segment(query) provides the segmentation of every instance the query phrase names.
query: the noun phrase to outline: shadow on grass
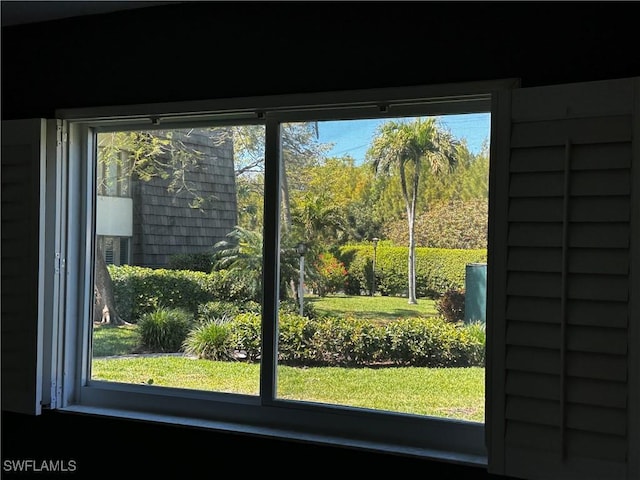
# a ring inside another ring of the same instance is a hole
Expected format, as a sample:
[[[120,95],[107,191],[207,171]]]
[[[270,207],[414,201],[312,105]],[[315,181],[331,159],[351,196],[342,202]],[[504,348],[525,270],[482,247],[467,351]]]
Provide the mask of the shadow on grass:
[[[407,305],[407,299],[400,297],[385,297],[379,296],[373,297],[336,295],[324,297],[312,297],[306,300],[312,303],[318,313],[332,316],[351,317],[359,319],[386,322],[402,319],[428,316],[432,316],[437,314],[434,300],[428,299],[419,299],[416,305]]]
[[[138,345],[138,340],[136,332],[136,327],[132,325],[117,326],[94,324],[93,337],[93,357],[100,357],[135,353]]]

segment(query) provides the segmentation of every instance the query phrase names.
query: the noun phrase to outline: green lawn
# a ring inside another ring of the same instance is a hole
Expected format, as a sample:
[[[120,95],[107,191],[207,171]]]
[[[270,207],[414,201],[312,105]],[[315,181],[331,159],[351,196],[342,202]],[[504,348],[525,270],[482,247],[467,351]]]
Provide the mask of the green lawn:
[[[123,355],[131,353],[135,351],[137,344],[136,325],[115,326],[94,324],[93,329],[93,357],[99,357],[117,355]]]
[[[484,422],[484,368],[441,368],[302,368],[281,366],[278,370],[278,398],[301,400],[467,420],[479,422]],[[240,362],[219,362],[200,360],[179,356],[149,357],[110,359],[94,359],[92,378],[98,380],[144,384],[257,395],[259,390],[259,365]]]
[[[305,301],[311,302],[318,313],[326,313],[337,316],[348,315],[363,319],[387,321],[420,316],[429,316],[437,314],[435,301],[430,299],[418,299],[418,303],[414,305],[408,303],[407,298],[399,297],[375,296],[359,296],[333,295],[325,297],[305,297]]]
[[[484,368],[420,368],[416,367],[364,368],[302,368],[282,366],[278,370],[278,396],[285,399],[300,400],[467,420],[484,422]],[[92,379],[139,384],[149,384],[182,388],[259,395],[259,365],[240,362],[216,362],[173,355],[112,358],[96,358],[115,355],[125,355],[135,352],[137,340],[134,326],[115,327],[96,325],[94,331]],[[409,305],[406,298],[388,297],[331,296],[322,298],[310,297],[305,300],[312,302],[319,313],[329,313],[333,315],[351,315],[357,318],[386,321],[402,318],[437,314],[433,300],[419,299],[417,305]]]

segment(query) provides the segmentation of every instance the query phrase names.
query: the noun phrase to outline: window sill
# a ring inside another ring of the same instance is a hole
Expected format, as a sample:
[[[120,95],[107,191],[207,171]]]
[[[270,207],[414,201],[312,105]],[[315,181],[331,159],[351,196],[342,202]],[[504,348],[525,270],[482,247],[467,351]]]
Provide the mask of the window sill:
[[[486,468],[487,464],[487,456],[433,449],[412,447],[401,445],[380,442],[346,438],[336,436],[315,434],[291,430],[245,424],[159,414],[110,408],[75,405],[59,409],[60,412],[75,414],[98,416],[179,426],[191,427],[221,432],[242,434],[274,439],[348,448],[372,452],[392,454],[429,460],[452,463],[466,466]]]

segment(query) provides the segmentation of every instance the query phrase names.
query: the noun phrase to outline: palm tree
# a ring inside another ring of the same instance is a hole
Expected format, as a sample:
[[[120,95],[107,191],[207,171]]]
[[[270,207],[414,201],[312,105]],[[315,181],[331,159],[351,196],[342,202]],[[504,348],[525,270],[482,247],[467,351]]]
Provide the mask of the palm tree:
[[[261,294],[263,253],[263,241],[262,236],[259,232],[246,229],[236,225],[236,227],[226,235],[227,239],[217,242],[214,246],[216,253],[216,258],[215,269],[224,269],[245,279],[250,287],[252,293],[255,298],[259,298]]]
[[[218,270],[224,269],[237,276],[249,284],[255,299],[260,299],[262,291],[263,241],[262,233],[237,226],[226,235],[227,239],[214,244],[216,259],[214,268]],[[282,239],[280,253],[280,276],[281,280],[280,291],[280,299],[284,300],[286,296],[286,280],[295,277],[298,272],[297,262],[299,258],[294,246],[288,244],[292,242],[287,237]]]
[[[409,239],[408,270],[408,303],[417,304],[416,289],[415,224],[416,208],[419,196],[418,188],[422,171],[426,167],[428,172],[435,175],[450,171],[456,164],[456,150],[457,142],[450,133],[441,129],[434,118],[418,118],[412,122],[400,121],[389,121],[380,126],[367,154],[376,173],[390,174],[397,172],[405,205],[408,225]]]

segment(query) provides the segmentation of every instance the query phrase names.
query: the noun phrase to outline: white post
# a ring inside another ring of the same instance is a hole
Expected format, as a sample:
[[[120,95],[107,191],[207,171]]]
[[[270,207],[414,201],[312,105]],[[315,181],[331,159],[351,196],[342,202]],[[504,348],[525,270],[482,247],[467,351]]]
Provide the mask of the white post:
[[[299,294],[300,312],[300,316],[304,316],[304,299],[303,301],[304,293],[304,255],[300,255],[300,261],[299,284]]]

